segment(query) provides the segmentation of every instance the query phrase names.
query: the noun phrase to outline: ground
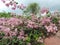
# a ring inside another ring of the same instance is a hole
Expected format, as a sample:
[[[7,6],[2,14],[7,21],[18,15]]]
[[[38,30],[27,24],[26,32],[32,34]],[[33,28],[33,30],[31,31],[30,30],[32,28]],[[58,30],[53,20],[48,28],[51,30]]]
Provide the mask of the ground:
[[[60,32],[58,32],[57,35],[52,37],[48,38],[45,39],[45,45],[60,45]]]

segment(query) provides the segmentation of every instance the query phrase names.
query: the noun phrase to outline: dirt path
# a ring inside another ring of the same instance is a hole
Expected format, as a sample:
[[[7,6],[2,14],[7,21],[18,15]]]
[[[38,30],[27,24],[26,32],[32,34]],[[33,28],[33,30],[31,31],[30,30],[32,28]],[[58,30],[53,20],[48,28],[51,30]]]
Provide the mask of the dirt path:
[[[60,34],[60,31],[59,33],[58,31],[57,36],[52,37],[48,38],[45,39],[45,45],[60,45],[60,36],[59,38]]]

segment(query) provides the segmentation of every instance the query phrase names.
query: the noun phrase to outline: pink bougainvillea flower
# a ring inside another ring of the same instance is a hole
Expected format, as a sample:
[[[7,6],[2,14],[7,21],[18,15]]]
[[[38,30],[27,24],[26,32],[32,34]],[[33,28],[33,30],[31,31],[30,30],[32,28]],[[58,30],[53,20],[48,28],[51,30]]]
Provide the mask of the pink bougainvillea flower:
[[[34,28],[38,28],[39,27],[36,23],[34,26]]]
[[[30,20],[29,19],[27,26],[27,27],[32,28],[33,28],[33,26],[35,22],[33,22]]]
[[[29,24],[26,26],[29,28],[33,28],[33,26]]]
[[[22,29],[19,34],[22,36],[24,36],[24,31]]]
[[[5,0],[0,0],[4,3],[5,3]]]
[[[56,25],[51,23],[49,26],[45,26],[45,27],[47,30],[47,32],[52,32],[53,33],[57,31],[57,29],[58,31],[57,26],[54,26]]]
[[[30,20],[29,19],[27,26],[27,27],[32,28],[38,28],[38,25],[34,22]]]
[[[0,26],[0,31],[4,32],[6,36],[7,36],[10,31],[10,28],[4,26]]]
[[[26,8],[23,4],[21,4],[17,6],[17,8],[22,9],[22,10]]]
[[[12,7],[13,3],[12,2],[9,3]]]
[[[46,12],[46,13],[49,12],[49,9],[44,7],[44,8],[41,9],[41,12],[42,14]]]
[[[41,22],[43,25],[47,23],[50,23],[51,21],[50,17],[45,18],[47,17],[45,17],[41,19]]]
[[[6,25],[7,19],[5,18],[0,18],[0,25]]]
[[[53,30],[57,31],[58,30],[56,25],[52,23],[50,24],[53,28]]]
[[[15,2],[13,5],[16,9],[16,5],[17,6]]]
[[[9,36],[16,36],[16,32],[13,31],[9,32],[12,34]]]
[[[22,4],[18,5],[17,6],[18,3],[14,0],[1,0],[7,7],[11,6],[13,11],[14,10],[17,8],[21,9],[22,10],[26,8],[27,7]],[[12,7],[13,5],[14,7],[15,8]]]
[[[15,10],[17,8],[13,7],[12,6],[12,10]]]
[[[21,5],[21,9],[24,9],[25,7],[22,3]]]
[[[5,4],[8,8],[10,4],[8,3]]]
[[[45,26],[45,27],[47,30],[47,32],[53,32],[52,26]]]
[[[20,19],[13,17],[15,18],[11,18],[6,22],[8,26],[11,26],[12,28],[16,26],[24,24],[22,23],[24,22]]]
[[[10,34],[10,28],[7,28],[2,31],[4,32],[7,37],[9,32]]]
[[[6,28],[2,31],[5,31],[7,34],[10,30],[10,28]]]
[[[20,36],[20,35],[16,38],[20,39],[24,39],[24,36]]]
[[[24,37],[24,32],[25,31],[21,30],[18,37],[19,39],[23,39]]]
[[[5,26],[0,25],[0,31],[3,31],[5,28]]]

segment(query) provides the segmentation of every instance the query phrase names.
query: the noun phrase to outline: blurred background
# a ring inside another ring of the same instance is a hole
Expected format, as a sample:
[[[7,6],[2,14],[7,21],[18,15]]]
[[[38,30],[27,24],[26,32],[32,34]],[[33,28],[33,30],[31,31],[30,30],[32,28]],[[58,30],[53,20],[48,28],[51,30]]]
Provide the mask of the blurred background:
[[[43,7],[49,8],[50,11],[59,10],[60,10],[60,0],[15,0],[20,4],[24,4],[26,6],[31,3],[35,2],[39,4],[41,9]],[[5,6],[1,1],[1,0],[0,1],[0,12],[6,11],[7,12],[13,12],[18,14],[22,14],[22,10],[19,9],[13,10],[12,9]]]

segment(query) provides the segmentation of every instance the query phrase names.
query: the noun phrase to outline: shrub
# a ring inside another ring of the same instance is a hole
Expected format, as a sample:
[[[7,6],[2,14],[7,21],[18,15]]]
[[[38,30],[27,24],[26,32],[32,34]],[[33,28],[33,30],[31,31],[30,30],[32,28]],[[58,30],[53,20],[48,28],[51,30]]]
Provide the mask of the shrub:
[[[0,14],[0,18],[3,17],[7,18],[11,17],[10,13],[1,12]]]
[[[0,45],[29,45],[27,44],[35,45],[39,45],[43,44],[43,40],[41,40],[49,36],[56,34],[56,33],[58,30],[57,25],[56,27],[56,23],[53,23],[53,19],[50,17],[43,17],[39,18],[34,15],[33,15],[31,16],[29,17],[31,18],[26,17],[22,17],[16,18],[18,17],[4,18],[0,18]],[[58,20],[57,22],[59,22]],[[55,20],[55,19],[54,18],[54,20]]]

